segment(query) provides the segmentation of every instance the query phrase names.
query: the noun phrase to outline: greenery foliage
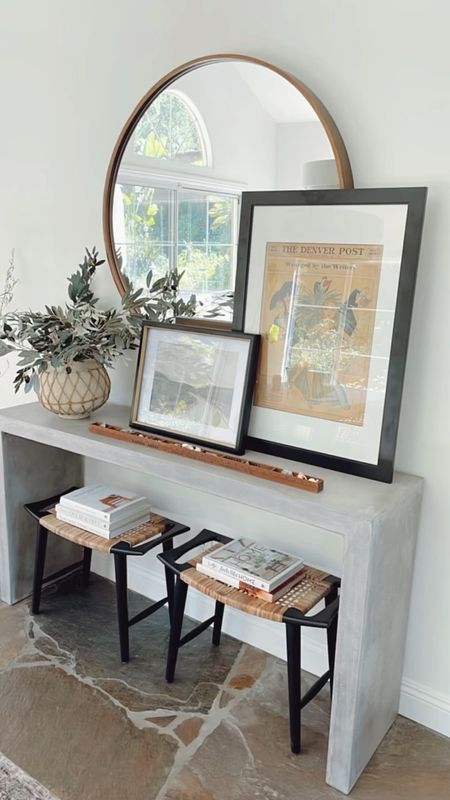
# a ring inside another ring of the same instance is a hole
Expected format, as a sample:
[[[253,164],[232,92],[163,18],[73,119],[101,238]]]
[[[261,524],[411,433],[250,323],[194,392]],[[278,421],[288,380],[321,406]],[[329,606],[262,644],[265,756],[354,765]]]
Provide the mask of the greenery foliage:
[[[18,352],[18,368],[14,381],[16,391],[24,384],[26,390],[38,387],[38,378],[49,366],[57,367],[65,366],[69,372],[71,363],[93,359],[102,365],[112,366],[115,359],[127,350],[136,347],[137,332],[135,325],[131,324],[126,313],[115,309],[101,310],[96,307],[98,300],[94,295],[91,284],[96,270],[104,261],[99,259],[97,250],[93,248],[92,252],[86,251],[85,257],[79,268],[69,279],[68,291],[70,302],[63,306],[46,306],[44,311],[9,312],[2,314],[0,324],[0,356],[12,351]]]
[[[167,269],[161,277],[154,277],[153,269],[148,271],[145,278],[146,288],[136,288],[121,268],[121,256],[120,251],[116,251],[116,257],[123,280],[126,286],[126,291],[122,298],[122,303],[131,325],[136,328],[140,327],[143,318],[153,321],[166,322],[172,322],[178,317],[190,317],[199,316],[211,318],[223,316],[230,316],[233,306],[234,292],[220,292],[205,305],[197,299],[196,293],[192,293],[187,297],[181,294],[180,285],[185,274],[185,270]],[[181,263],[187,264],[183,256]]]
[[[46,306],[44,311],[5,312],[6,306],[11,300],[14,286],[14,259],[12,254],[3,291],[0,295],[0,357],[14,351],[18,354],[18,367],[14,380],[16,392],[23,384],[26,391],[38,387],[39,376],[50,367],[66,367],[69,372],[71,363],[93,359],[99,364],[109,367],[128,350],[137,348],[143,319],[158,322],[174,321],[176,317],[192,317],[200,308],[194,293],[187,300],[180,297],[179,288],[184,273],[173,270],[154,280],[152,270],[148,272],[146,280],[147,290],[135,289],[129,284],[122,298],[122,309],[97,309],[98,299],[92,290],[92,282],[98,267],[104,263],[95,247],[91,251],[87,250],[83,261],[68,280],[69,302],[63,306]],[[231,303],[228,295],[207,310],[207,316],[215,316]]]
[[[140,288],[135,290],[132,284],[123,276],[127,286],[126,291],[122,298],[122,302],[124,309],[127,313],[130,326],[138,335],[143,318],[152,321],[161,322],[174,321],[176,317],[193,317],[198,309],[197,297],[193,294],[186,300],[179,296],[179,286],[184,273],[176,270],[169,270],[161,277],[153,281],[153,271],[149,270],[146,277],[147,292]]]

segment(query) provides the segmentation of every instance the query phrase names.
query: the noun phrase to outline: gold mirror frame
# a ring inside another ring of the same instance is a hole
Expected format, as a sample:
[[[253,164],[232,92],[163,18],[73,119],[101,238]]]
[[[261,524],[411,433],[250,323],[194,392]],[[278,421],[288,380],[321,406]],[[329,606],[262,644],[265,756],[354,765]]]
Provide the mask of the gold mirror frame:
[[[107,259],[118,291],[123,295],[126,288],[117,260],[114,245],[112,216],[114,189],[121,160],[136,125],[145,110],[165,89],[181,77],[205,65],[230,61],[241,61],[265,67],[286,80],[299,91],[312,107],[322,125],[329,140],[335,159],[340,189],[354,187],[351,167],[346,148],[340,133],[331,115],[319,99],[306,85],[290,74],[266,61],[249,56],[237,54],[215,54],[194,59],[174,69],[162,78],[144,95],[131,114],[120,134],[112,154],[108,168],[103,197],[103,230]]]

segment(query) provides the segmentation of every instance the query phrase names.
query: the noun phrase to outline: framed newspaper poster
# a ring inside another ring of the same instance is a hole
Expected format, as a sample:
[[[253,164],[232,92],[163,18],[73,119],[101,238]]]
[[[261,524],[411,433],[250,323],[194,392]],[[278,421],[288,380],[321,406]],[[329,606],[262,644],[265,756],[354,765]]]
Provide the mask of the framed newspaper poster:
[[[425,188],[375,189],[243,193],[233,329],[261,335],[259,363],[247,442],[247,448],[387,482],[392,480],[400,405],[426,196]]]

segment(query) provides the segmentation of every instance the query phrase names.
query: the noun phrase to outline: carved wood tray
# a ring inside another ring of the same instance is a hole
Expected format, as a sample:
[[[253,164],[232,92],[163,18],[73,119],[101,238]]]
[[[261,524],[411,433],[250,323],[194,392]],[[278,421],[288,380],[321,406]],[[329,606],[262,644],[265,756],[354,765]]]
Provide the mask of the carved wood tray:
[[[90,424],[89,429],[92,433],[148,447],[166,452],[180,455],[185,457],[234,470],[310,492],[317,493],[323,490],[324,482],[321,478],[247,459],[243,456],[237,456],[207,449],[199,446],[151,434],[145,433],[100,422],[94,422]]]

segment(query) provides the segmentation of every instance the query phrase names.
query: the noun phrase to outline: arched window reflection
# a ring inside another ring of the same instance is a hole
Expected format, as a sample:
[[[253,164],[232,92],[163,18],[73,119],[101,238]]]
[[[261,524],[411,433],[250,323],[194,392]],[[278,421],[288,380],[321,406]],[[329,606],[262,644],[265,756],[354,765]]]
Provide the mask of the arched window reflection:
[[[210,150],[206,128],[198,111],[190,100],[180,92],[173,90],[166,90],[154,101],[141,119],[136,129],[134,140],[134,150],[137,155],[187,164],[203,167],[210,166]]]

